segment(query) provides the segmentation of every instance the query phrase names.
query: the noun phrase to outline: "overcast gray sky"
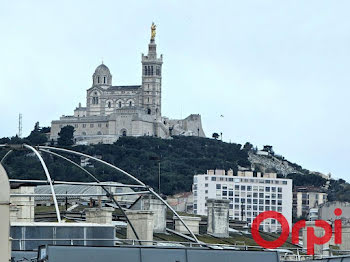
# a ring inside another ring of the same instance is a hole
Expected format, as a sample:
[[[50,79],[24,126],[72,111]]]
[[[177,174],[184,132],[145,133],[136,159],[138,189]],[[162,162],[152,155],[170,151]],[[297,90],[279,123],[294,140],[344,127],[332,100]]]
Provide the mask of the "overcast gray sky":
[[[191,113],[201,113],[204,129],[209,138],[213,132],[223,132],[224,140],[243,144],[248,141],[260,147],[265,144],[273,145],[276,152],[306,168],[332,174],[350,181],[349,164],[350,131],[349,114],[350,22],[349,15],[350,1],[295,0],[291,1],[191,1],[167,0],[127,1],[23,1],[3,1],[0,11],[0,88],[1,92],[0,117],[0,137],[15,135],[17,131],[18,113],[23,113],[23,134],[27,136],[37,120],[43,126],[49,126],[52,119],[71,114],[80,101],[85,104],[86,89],[91,87],[92,74],[102,58],[113,74],[113,85],[141,84],[141,52],[146,53],[150,35],[150,26],[153,20],[158,26],[156,41],[159,53],[164,53],[162,97],[164,115],[173,118],[185,117]]]

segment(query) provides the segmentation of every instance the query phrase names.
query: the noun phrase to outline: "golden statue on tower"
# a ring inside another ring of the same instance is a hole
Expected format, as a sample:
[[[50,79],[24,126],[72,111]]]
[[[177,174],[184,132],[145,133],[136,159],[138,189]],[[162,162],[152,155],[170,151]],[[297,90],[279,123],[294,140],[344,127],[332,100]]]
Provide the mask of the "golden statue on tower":
[[[154,41],[156,34],[156,24],[155,26],[154,22],[152,22],[151,31],[151,40]]]

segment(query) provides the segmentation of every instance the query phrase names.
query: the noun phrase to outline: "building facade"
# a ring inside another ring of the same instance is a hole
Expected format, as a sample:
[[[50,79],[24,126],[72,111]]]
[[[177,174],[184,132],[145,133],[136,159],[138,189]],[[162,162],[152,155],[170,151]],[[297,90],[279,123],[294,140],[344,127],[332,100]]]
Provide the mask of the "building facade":
[[[255,177],[253,172],[240,172],[238,176],[234,176],[233,171],[217,170],[208,170],[206,174],[199,174],[194,176],[193,190],[194,198],[194,214],[207,215],[207,199],[226,199],[230,200],[229,213],[230,218],[243,221],[247,221],[251,225],[255,217],[264,211],[277,211],[283,214],[291,227],[292,223],[292,179],[278,179],[275,174],[270,173],[266,176],[258,172]],[[261,225],[261,229],[268,232],[275,232],[280,231],[281,227],[279,223],[273,219],[266,219]]]
[[[304,217],[309,216],[310,221],[311,220],[315,220],[316,217],[315,210],[319,205],[321,205],[327,201],[327,193],[323,192],[322,189],[313,187],[305,187],[299,186],[294,188],[293,193],[293,206],[294,216],[298,218],[304,216]]]
[[[92,86],[87,90],[86,101],[86,108],[80,104],[74,111],[74,115],[70,116],[63,116],[58,120],[52,121],[50,139],[55,141],[59,137],[59,133],[62,127],[70,125],[75,129],[74,136],[77,143],[85,144],[98,143],[113,143],[121,136],[153,136],[162,138],[166,138],[175,135],[198,136],[205,137],[201,122],[201,116],[197,114],[192,114],[184,119],[172,119],[162,116],[162,75],[163,55],[157,56],[157,48],[154,37],[156,35],[153,27],[147,55],[142,54],[141,60],[142,68],[141,85],[119,86],[112,85],[112,75],[108,67],[103,63],[97,67],[92,77]]]

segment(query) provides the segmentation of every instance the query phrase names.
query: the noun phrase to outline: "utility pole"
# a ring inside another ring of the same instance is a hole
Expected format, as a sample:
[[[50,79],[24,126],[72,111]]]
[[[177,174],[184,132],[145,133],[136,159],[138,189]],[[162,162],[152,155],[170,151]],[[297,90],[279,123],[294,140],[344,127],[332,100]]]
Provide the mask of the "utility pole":
[[[161,191],[161,160],[159,157],[158,168],[158,192],[160,195]]]

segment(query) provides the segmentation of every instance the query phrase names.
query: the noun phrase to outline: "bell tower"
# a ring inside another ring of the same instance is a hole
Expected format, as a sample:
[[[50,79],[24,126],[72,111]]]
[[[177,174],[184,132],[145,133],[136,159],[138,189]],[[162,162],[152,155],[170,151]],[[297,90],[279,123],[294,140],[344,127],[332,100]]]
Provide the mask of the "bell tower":
[[[142,54],[142,89],[141,104],[148,114],[153,115],[157,117],[161,117],[161,95],[162,73],[163,55],[160,55],[160,57],[157,57],[156,45],[155,41],[156,31],[156,25],[152,22],[151,31],[151,37],[150,42],[148,46],[148,54],[146,55]]]

